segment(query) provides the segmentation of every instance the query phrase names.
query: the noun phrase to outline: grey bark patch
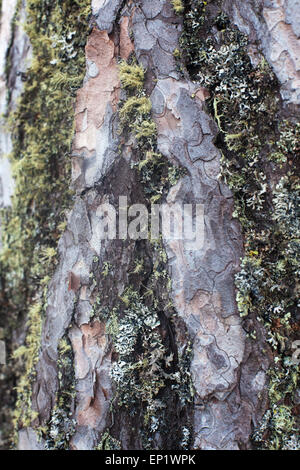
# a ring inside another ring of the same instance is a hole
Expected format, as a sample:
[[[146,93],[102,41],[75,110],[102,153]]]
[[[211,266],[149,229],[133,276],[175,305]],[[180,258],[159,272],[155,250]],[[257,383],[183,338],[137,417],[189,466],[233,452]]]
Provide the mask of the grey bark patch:
[[[18,449],[21,450],[45,450],[44,440],[38,440],[38,438],[36,432],[31,428],[27,428],[19,431],[19,436]]]
[[[5,342],[1,340],[0,343],[0,365],[5,365],[6,363],[6,347]]]
[[[75,450],[94,450],[94,448],[97,442],[98,433],[87,426],[80,426],[72,438],[72,448]]]
[[[188,152],[191,159],[194,162],[198,160],[202,160],[208,162],[215,159],[219,154],[218,150],[216,148],[213,143],[213,136],[209,135],[205,135],[202,141],[201,145],[194,146],[190,145],[188,145]]]
[[[178,29],[178,25],[174,25],[167,23],[160,19],[154,19],[156,20],[147,21],[147,29],[151,35],[159,40],[163,40],[170,45],[172,45],[173,49],[176,47],[177,42],[180,32]]]
[[[234,275],[233,271],[230,275],[230,267],[228,272],[223,273],[216,277],[215,282],[215,288],[218,292],[220,296],[221,302],[221,306],[220,313],[223,318],[226,318],[232,315],[237,314],[237,310],[235,298]]]
[[[300,0],[286,0],[286,19],[289,24],[291,24],[294,32],[299,39],[300,35]]]
[[[76,323],[80,326],[83,324],[88,324],[90,320],[92,309],[91,305],[89,301],[79,301],[76,316]]]
[[[155,88],[152,93],[150,98],[151,98],[152,105],[152,109],[153,113],[159,115],[163,113],[165,106],[165,102],[163,94],[162,94],[158,88]]]
[[[139,56],[142,51],[151,51],[151,50],[156,42],[156,38],[151,35],[146,27],[145,18],[141,12],[137,11],[134,16],[133,23],[133,27],[136,51]]]
[[[162,50],[160,46],[157,44],[155,44],[152,50],[152,57],[154,66],[157,70],[157,74],[162,77],[166,76],[170,76],[172,73],[172,76],[179,76],[176,72],[176,66],[173,55],[170,54]]]
[[[72,233],[74,238],[75,244],[78,244],[86,240],[90,240],[91,236],[92,236],[89,218],[88,218],[86,206],[83,201],[80,197],[76,202],[73,210],[69,220],[69,228]]]
[[[142,4],[141,8],[146,18],[151,19],[156,17],[161,11],[166,1],[162,0],[147,0],[142,2]]]
[[[96,150],[91,156],[85,156],[80,164],[84,178],[84,185],[88,188],[94,186],[104,174],[105,175],[117,157],[118,153],[118,147],[117,130],[118,122],[115,116],[111,105],[108,103],[103,124],[97,131],[96,140]]]
[[[151,53],[152,62],[156,70],[155,71],[156,75],[161,76],[178,76],[176,69],[176,63],[172,52],[177,46],[180,33],[180,26],[177,24],[171,24],[167,21],[163,21],[162,19],[146,20],[145,16],[141,10],[138,7],[134,14],[133,21],[133,30],[136,54],[139,59],[144,51],[152,52]]]
[[[113,32],[112,31],[114,22],[116,18],[118,12],[122,4],[122,0],[106,0],[105,5],[99,9],[96,15],[97,19],[96,21],[98,26],[100,30],[104,31],[105,30],[109,33]]]
[[[208,356],[209,358],[218,370],[219,369],[226,368],[228,364],[225,358],[221,353],[217,351],[216,347],[214,344],[210,344],[207,349],[208,349]]]

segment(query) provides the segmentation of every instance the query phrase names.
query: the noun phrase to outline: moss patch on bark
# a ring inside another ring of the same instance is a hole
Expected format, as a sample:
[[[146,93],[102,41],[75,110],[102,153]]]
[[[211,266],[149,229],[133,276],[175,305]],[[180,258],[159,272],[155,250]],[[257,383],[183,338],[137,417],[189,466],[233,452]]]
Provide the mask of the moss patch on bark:
[[[43,312],[47,305],[46,288],[56,263],[56,246],[64,226],[65,212],[73,198],[69,189],[70,175],[70,151],[74,130],[74,100],[76,91],[81,85],[85,71],[85,55],[84,48],[89,29],[88,19],[90,12],[90,2],[86,0],[65,1],[29,0],[26,3],[27,13],[27,20],[24,28],[29,37],[33,51],[31,64],[26,73],[24,88],[16,110],[8,117],[13,139],[13,150],[10,158],[15,186],[15,190],[12,200],[12,207],[1,211],[3,245],[0,256],[1,270],[1,323],[5,328],[8,347],[11,352],[16,346],[12,340],[13,330],[27,323],[27,337],[15,352],[14,357],[25,358],[25,371],[24,360],[19,360],[19,366],[9,363],[10,370],[17,370],[17,388],[16,407],[14,417],[16,433],[20,427],[28,426],[35,418],[31,410],[31,383],[34,376],[34,368],[39,352],[39,341]],[[9,74],[9,62],[6,73]]]

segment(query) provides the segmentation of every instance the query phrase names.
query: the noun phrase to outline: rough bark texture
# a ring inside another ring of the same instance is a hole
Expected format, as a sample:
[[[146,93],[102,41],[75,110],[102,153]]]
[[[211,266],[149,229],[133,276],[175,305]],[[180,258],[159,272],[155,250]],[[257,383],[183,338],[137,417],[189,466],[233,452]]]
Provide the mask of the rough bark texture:
[[[209,94],[202,85],[180,70],[180,60],[175,57],[183,27],[183,19],[168,0],[94,0],[85,50],[86,70],[82,87],[76,92],[75,129],[71,152],[73,200],[67,215],[67,225],[58,243],[58,258],[48,288],[35,373],[30,379],[32,384],[31,405],[33,412],[31,425],[17,422],[17,449],[46,449],[59,448],[80,449],[111,448],[134,449],[148,448],[177,449],[253,449],[252,435],[268,408],[268,370],[273,360],[263,325],[255,319],[256,340],[248,336],[237,307],[235,280],[244,252],[243,237],[239,220],[233,217],[234,201],[231,189],[219,178],[221,151],[216,142],[219,129],[206,104]],[[142,157],[132,131],[127,128],[120,132],[119,112],[128,98],[128,90],[120,80],[119,59],[130,60],[134,55],[145,71],[144,92],[152,104],[151,114],[157,129],[155,148],[170,165],[184,169],[178,183],[164,186],[163,199],[168,203],[204,204],[205,236],[203,249],[191,251],[189,243],[181,240],[165,241],[164,246],[154,249],[148,241],[100,240],[99,229],[101,221],[97,208],[106,201],[118,205],[119,196],[126,196],[129,204],[140,203],[149,204],[145,183],[135,165]],[[249,38],[248,52],[254,65],[262,52],[279,80],[284,116],[294,116],[300,101],[300,6],[298,0],[276,1],[262,0],[226,1],[221,6],[233,25]],[[143,307],[160,322],[155,331],[166,356],[173,355],[170,370],[165,359],[160,359],[164,372],[169,375],[157,391],[125,400],[120,399],[122,391],[111,372],[119,359],[120,339],[112,330],[110,315],[115,310],[122,312],[119,321],[125,327],[127,314]],[[32,59],[29,39],[18,25],[12,35],[11,24],[16,2],[3,0],[1,22],[1,111],[6,113],[13,109],[22,90],[21,76]],[[0,163],[0,194],[2,206],[9,206],[13,189],[9,162],[5,157]],[[172,281],[167,293],[167,279],[151,284],[158,265]],[[10,136],[3,131],[1,135],[1,154],[11,152]],[[21,330],[12,342],[20,346],[25,340],[25,326]],[[4,373],[1,385],[3,395],[12,383]],[[121,300],[131,287],[138,297]],[[163,410],[149,411],[149,403],[157,406],[159,397]],[[143,259],[143,271],[135,271],[136,261]],[[5,56],[10,58],[9,71],[5,73]],[[187,392],[188,388],[189,374],[193,385],[193,392]],[[163,263],[159,257],[160,250],[167,252]],[[144,296],[151,285],[153,298]],[[25,22],[25,2],[20,9]],[[168,298],[174,306],[166,307]],[[9,425],[4,418],[3,429]],[[10,89],[9,102],[5,94]],[[175,372],[180,378],[176,385]]]

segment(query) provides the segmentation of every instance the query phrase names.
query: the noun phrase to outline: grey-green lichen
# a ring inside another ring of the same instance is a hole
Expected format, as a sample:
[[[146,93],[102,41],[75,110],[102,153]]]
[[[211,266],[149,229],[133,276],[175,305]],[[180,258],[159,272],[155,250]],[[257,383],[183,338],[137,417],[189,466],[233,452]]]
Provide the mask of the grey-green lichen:
[[[195,0],[186,0],[185,5],[184,30],[181,40],[181,56],[191,77],[209,90],[210,96],[207,105],[219,127],[217,144],[223,153],[220,176],[232,190],[235,201],[234,216],[238,218],[242,226],[245,243],[245,255],[241,262],[241,269],[236,278],[238,308],[244,320],[244,327],[252,339],[257,337],[252,325],[256,320],[264,325],[268,342],[273,350],[274,364],[269,373],[269,408],[259,426],[254,431],[253,440],[260,448],[279,449],[299,449],[299,408],[294,403],[294,396],[299,383],[299,365],[295,365],[291,359],[293,342],[299,334],[299,317],[297,301],[299,294],[299,188],[300,124],[292,112],[289,121],[285,118],[280,102],[279,87],[272,71],[263,57],[257,66],[252,65],[248,53],[248,38],[230,24],[230,19],[223,13],[221,1],[203,2]]]
[[[193,391],[189,370],[192,350],[189,345],[180,353],[173,351],[163,333],[162,317],[155,305],[146,292],[144,296],[129,287],[120,298],[121,302],[112,311],[108,312],[99,308],[97,314],[107,324],[107,332],[111,337],[115,354],[117,358],[112,366],[111,376],[115,385],[115,393],[112,410],[115,415],[118,409],[124,410],[134,419],[138,419],[142,422],[139,428],[144,448],[149,449],[153,448],[156,434],[167,431],[168,415],[174,411],[169,408],[175,397],[179,400],[178,409],[183,409],[192,401]],[[184,428],[181,437],[179,428],[172,432],[178,433],[178,444],[180,448],[187,448],[191,439],[191,430],[184,416],[182,424]]]
[[[121,450],[121,442],[114,438],[106,431],[107,432],[104,432],[100,440],[100,442],[95,448],[95,450],[100,450],[98,451],[105,450]]]
[[[144,431],[148,438],[161,429],[163,417],[168,404],[161,393],[169,384],[171,390],[178,390],[184,406],[188,394],[180,393],[186,384],[187,377],[182,376],[189,371],[174,370],[174,353],[169,351],[164,343],[160,328],[161,324],[158,311],[146,305],[143,300],[135,291],[125,293],[128,299],[128,307],[120,317],[116,311],[107,324],[113,340],[115,350],[118,354],[118,360],[113,364],[111,375],[117,387],[119,406],[125,406],[132,414],[137,404],[142,403],[143,407]]]
[[[11,339],[13,330],[24,321],[27,323],[27,334],[24,345],[20,345],[13,357],[23,357],[25,366],[18,367],[18,380],[15,412],[14,416],[15,438],[18,429],[34,423],[35,413],[31,411],[31,384],[34,377],[34,370],[38,357],[43,313],[47,305],[44,292],[56,263],[56,245],[64,227],[65,211],[71,201],[71,194],[68,188],[70,176],[70,162],[69,155],[73,132],[75,92],[82,83],[85,70],[85,59],[84,46],[89,29],[88,18],[90,11],[90,2],[86,0],[65,1],[29,0],[26,2],[27,18],[24,27],[32,45],[33,53],[32,62],[26,73],[24,89],[16,109],[9,117],[13,140],[13,150],[10,156],[15,187],[11,208],[2,210],[1,217],[3,245],[0,258],[1,268],[1,323],[5,323],[6,337]],[[9,349],[16,348],[12,340],[8,340]],[[6,74],[10,74],[10,66],[8,62]],[[10,363],[10,369],[14,370],[15,366]]]
[[[74,358],[71,344],[66,334],[59,342],[58,347],[58,359],[57,363],[58,373],[58,388],[56,394],[56,402],[51,412],[51,416],[47,427],[38,429],[40,433],[45,439],[45,447],[49,450],[59,449],[60,450],[65,450],[69,449],[69,443],[71,438],[75,431],[76,422],[74,416],[74,403],[76,394],[75,383]]]

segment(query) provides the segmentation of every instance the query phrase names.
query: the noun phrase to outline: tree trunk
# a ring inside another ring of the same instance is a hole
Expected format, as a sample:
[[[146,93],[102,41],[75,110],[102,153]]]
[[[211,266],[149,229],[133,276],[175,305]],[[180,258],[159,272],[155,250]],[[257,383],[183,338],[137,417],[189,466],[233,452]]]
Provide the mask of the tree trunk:
[[[1,111],[5,116],[1,132],[0,193],[2,209],[1,228],[2,232],[0,318],[2,350],[1,383],[1,436],[3,448],[34,449],[300,449],[298,366],[299,314],[297,307],[299,240],[297,157],[299,153],[300,53],[299,0],[200,1],[196,0],[98,0],[14,1],[2,0],[1,31]],[[181,227],[182,207],[197,209],[195,244],[186,236],[150,236],[154,210],[160,209],[163,224],[173,210],[175,230]],[[153,215],[138,225],[139,210]],[[117,234],[112,224],[116,215]],[[113,232],[104,234],[105,226]]]

